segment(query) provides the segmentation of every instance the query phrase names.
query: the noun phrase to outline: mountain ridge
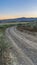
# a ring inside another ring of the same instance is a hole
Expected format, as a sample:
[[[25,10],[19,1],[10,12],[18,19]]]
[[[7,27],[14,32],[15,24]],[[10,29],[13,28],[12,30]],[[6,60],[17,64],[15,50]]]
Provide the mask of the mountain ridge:
[[[33,21],[37,21],[37,18],[30,18],[23,17],[19,18],[11,19],[0,20],[0,23],[5,22],[25,22],[29,21],[29,22]]]

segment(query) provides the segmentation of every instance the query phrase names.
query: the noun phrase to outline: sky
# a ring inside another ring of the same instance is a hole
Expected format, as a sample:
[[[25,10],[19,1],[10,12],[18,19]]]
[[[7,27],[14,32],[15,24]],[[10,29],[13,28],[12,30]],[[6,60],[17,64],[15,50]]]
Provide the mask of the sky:
[[[25,17],[37,17],[37,0],[0,0],[0,19],[7,19],[12,18]]]

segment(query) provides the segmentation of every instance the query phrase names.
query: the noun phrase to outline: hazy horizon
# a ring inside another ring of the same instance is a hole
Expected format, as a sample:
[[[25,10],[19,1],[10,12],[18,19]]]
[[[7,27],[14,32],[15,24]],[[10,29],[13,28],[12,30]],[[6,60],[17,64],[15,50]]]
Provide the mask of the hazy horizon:
[[[0,20],[5,19],[11,19],[23,17],[32,18],[30,17],[35,18],[36,17],[37,19],[37,0],[0,0]]]

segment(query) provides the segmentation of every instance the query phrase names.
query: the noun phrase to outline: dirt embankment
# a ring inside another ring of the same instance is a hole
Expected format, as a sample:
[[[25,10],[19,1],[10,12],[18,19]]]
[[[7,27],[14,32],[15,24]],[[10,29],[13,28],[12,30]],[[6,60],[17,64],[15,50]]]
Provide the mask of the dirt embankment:
[[[23,24],[25,25],[19,24],[18,23],[17,29],[21,31],[26,30],[30,31],[31,32],[37,32],[37,22],[34,26],[34,23],[31,24],[31,23],[27,24]]]

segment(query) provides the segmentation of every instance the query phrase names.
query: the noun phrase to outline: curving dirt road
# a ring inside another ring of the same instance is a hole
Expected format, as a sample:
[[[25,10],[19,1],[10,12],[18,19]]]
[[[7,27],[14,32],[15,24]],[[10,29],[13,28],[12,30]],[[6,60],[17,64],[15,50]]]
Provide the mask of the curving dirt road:
[[[37,37],[32,36],[26,33],[23,33],[19,31],[14,27],[10,27],[12,28],[8,28],[6,31],[6,33],[7,39],[8,37],[11,42],[12,46],[12,51],[14,55],[17,59],[17,62],[19,63],[15,64],[15,63],[12,65],[37,65]]]

